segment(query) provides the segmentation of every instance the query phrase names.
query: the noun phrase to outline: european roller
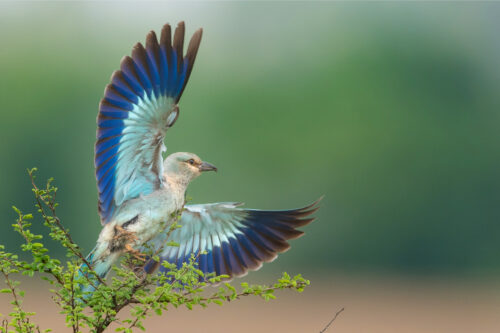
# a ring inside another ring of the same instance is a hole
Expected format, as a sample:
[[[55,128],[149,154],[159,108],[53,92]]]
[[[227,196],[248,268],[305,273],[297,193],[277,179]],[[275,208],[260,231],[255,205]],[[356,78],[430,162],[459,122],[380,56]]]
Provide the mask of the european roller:
[[[193,33],[185,54],[183,50],[185,27],[182,21],[176,28],[172,38],[170,24],[163,25],[159,41],[153,30],[147,35],[145,46],[138,42],[134,47],[131,55],[123,58],[119,69],[113,73],[99,106],[97,121],[97,141],[95,145],[95,165],[99,200],[98,207],[103,228],[94,249],[87,258],[97,274],[104,278],[121,255],[128,252],[140,257],[145,246],[161,249],[160,260],[175,264],[179,267],[194,254],[199,269],[205,273],[235,277],[244,275],[247,271],[259,269],[263,262],[270,262],[290,247],[287,241],[301,236],[303,232],[296,229],[309,223],[314,219],[309,216],[317,209],[316,203],[300,209],[268,211],[242,208],[240,203],[231,202],[190,205],[185,205],[185,195],[189,184],[204,172],[217,171],[216,167],[192,153],[179,152],[169,155],[163,160],[162,154],[166,151],[164,139],[169,128],[173,126],[180,114],[179,101],[191,74],[202,36],[202,28]],[[147,274],[166,269],[155,261],[151,260],[144,265]],[[182,226],[169,234],[168,241],[175,241],[179,246],[166,246],[168,226],[177,221]]]

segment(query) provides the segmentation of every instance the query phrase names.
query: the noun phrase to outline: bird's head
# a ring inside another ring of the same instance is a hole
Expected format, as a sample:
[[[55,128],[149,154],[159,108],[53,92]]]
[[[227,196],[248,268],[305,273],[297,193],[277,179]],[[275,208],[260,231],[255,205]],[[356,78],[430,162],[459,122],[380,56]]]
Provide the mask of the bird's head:
[[[191,181],[199,176],[203,171],[217,171],[217,168],[213,165],[200,159],[196,154],[184,152],[178,152],[170,155],[164,160],[164,172],[167,179],[171,179],[186,185]]]

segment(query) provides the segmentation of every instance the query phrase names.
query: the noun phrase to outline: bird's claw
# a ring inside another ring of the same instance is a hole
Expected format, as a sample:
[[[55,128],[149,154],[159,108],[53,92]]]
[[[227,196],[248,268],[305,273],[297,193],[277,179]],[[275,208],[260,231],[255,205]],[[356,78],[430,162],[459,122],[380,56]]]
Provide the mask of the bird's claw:
[[[133,257],[142,262],[146,262],[146,258],[147,256],[143,253],[135,249],[129,244],[129,243],[125,245],[125,248],[126,252],[130,253]]]

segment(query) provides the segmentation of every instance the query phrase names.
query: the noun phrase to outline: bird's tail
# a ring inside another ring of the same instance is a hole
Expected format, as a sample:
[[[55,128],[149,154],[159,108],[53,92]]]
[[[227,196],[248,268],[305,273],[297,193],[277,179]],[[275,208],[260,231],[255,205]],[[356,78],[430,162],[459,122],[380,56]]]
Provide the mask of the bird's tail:
[[[112,258],[103,258],[97,254],[97,245],[89,254],[86,258],[87,263],[91,265],[90,269],[86,263],[81,265],[78,274],[78,279],[88,281],[84,284],[80,283],[80,289],[83,293],[83,298],[88,299],[100,284],[100,280],[104,279],[110,270],[112,266],[113,262]],[[94,275],[97,274],[98,278]]]

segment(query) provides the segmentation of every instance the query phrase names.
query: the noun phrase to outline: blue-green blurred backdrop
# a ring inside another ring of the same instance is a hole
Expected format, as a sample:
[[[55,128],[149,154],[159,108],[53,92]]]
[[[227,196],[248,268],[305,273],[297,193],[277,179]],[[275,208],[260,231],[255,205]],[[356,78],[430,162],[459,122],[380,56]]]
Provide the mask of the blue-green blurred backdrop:
[[[0,242],[12,247],[18,243],[9,226],[15,217],[11,204],[30,211],[33,203],[25,168],[38,166],[40,181],[54,175],[60,190],[60,216],[78,242],[87,250],[91,249],[100,230],[96,207],[97,197],[93,166],[96,108],[111,74],[137,41],[143,41],[149,29],[159,31],[164,23],[185,20],[188,34],[203,26],[203,41],[190,82],[180,103],[181,117],[165,139],[170,152],[191,150],[219,167],[220,172],[199,178],[188,190],[195,202],[242,201],[255,208],[286,208],[304,205],[325,194],[316,222],[305,228],[306,236],[292,243],[292,249],[262,271],[374,272],[475,275],[500,273],[500,148],[500,38],[500,3],[211,3],[49,3],[1,3],[0,8],[0,216],[2,220]]]

